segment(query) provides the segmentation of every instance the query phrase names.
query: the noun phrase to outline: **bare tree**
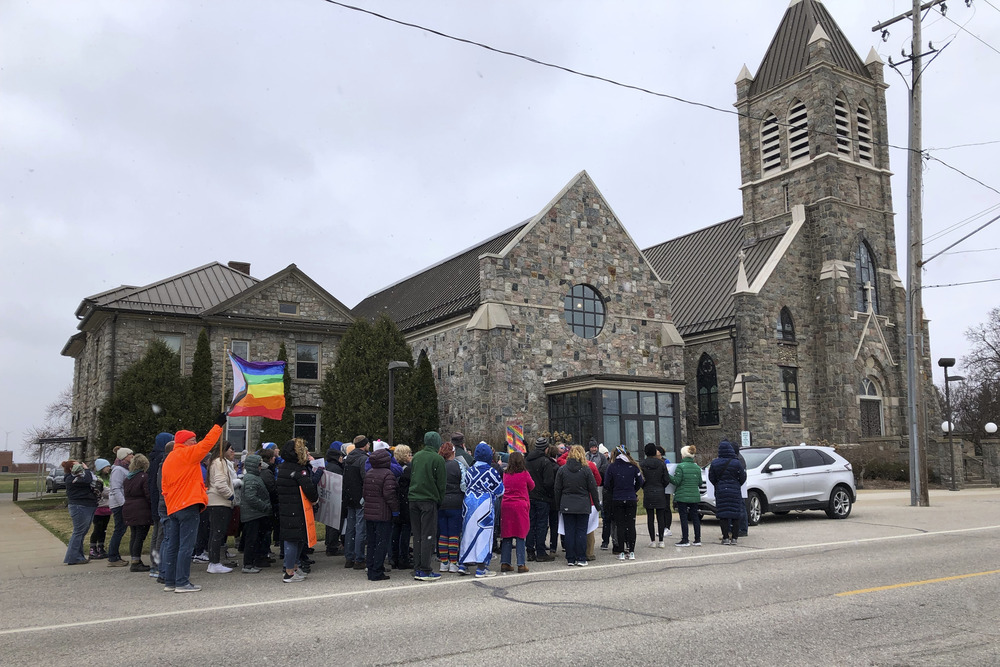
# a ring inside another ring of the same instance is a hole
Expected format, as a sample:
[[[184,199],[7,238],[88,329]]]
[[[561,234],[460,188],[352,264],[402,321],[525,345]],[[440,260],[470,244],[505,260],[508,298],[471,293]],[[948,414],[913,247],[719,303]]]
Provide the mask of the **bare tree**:
[[[48,456],[68,454],[70,448],[69,444],[40,443],[39,440],[46,438],[67,437],[71,434],[72,396],[72,386],[61,391],[56,400],[49,404],[45,410],[43,424],[30,427],[24,432],[22,443],[24,451],[34,459],[45,461]]]
[[[974,374],[981,381],[1000,382],[1000,307],[992,309],[989,313],[987,321],[966,331],[965,335],[971,346],[970,353],[962,359],[968,372]]]

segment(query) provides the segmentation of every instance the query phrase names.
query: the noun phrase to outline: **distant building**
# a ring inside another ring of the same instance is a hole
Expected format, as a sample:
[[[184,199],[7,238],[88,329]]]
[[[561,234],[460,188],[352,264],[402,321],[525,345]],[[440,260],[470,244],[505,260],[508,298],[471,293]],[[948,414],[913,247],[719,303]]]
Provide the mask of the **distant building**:
[[[208,332],[217,383],[213,390],[214,398],[221,406],[222,394],[221,380],[226,348],[249,360],[276,360],[281,342],[285,342],[293,385],[288,408],[294,412],[296,434],[315,446],[318,436],[320,383],[336,357],[342,335],[352,321],[350,310],[293,264],[263,281],[249,276],[250,264],[231,261],[228,266],[212,263],[142,287],[126,285],[85,298],[77,309],[78,331],[63,347],[62,354],[74,358],[72,433],[88,439],[87,460],[93,459],[98,426],[97,414],[122,372],[142,357],[152,339],[159,338],[180,355],[182,374],[190,375],[197,338],[203,328]],[[229,418],[225,436],[239,448],[259,445],[260,417]]]
[[[47,465],[36,463],[15,463],[13,460],[13,451],[4,450],[0,452],[0,473],[14,473],[37,474],[40,470],[45,473]]]

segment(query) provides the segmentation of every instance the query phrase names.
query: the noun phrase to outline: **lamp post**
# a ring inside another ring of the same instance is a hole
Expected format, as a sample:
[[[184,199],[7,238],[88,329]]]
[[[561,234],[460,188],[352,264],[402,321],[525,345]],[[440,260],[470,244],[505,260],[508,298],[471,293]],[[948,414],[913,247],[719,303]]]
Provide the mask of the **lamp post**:
[[[389,381],[388,423],[388,441],[390,445],[394,444],[393,436],[394,412],[394,371],[399,369],[410,368],[409,362],[403,361],[392,361],[388,363]]]
[[[746,440],[741,442],[741,447],[752,446],[752,439],[749,427],[746,382],[761,382],[762,378],[754,374],[746,373],[742,373],[740,379],[743,420],[742,425]]]
[[[947,420],[942,425],[942,430],[947,432],[951,463],[951,479],[950,490],[957,491],[955,463],[955,457],[953,443],[953,433],[954,427],[950,403],[950,390],[949,383],[952,381],[961,381],[965,379],[963,376],[949,376],[948,369],[955,365],[955,358],[942,358],[938,360],[938,365],[944,369],[944,375],[946,399],[946,416]]]

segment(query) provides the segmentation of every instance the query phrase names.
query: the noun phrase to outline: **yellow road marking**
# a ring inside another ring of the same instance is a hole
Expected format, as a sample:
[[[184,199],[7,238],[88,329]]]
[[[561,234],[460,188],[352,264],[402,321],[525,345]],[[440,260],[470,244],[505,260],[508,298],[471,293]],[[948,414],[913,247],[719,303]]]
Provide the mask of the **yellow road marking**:
[[[834,595],[840,597],[889,590],[928,584],[937,583],[987,575],[1000,574],[1000,570],[993,570],[982,572],[965,574],[919,581],[901,583],[883,586],[857,590],[838,593]]]

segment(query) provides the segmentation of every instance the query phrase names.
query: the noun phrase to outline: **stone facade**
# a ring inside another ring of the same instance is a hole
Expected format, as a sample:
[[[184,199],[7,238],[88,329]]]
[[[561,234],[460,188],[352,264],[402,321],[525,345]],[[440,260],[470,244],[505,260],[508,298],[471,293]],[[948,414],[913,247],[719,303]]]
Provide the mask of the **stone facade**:
[[[437,331],[415,331],[408,337],[416,353],[425,348],[436,374],[443,430],[460,430],[472,437],[502,443],[506,421],[522,421],[527,435],[549,429],[547,397],[555,391],[548,383],[583,376],[611,376],[683,383],[684,361],[679,338],[664,340],[664,325],[672,328],[667,285],[659,279],[586,173],[580,174],[503,252],[480,257],[481,308],[501,306],[510,325],[477,329],[467,317]],[[590,285],[598,291],[606,306],[606,322],[595,338],[577,336],[566,322],[564,299],[575,285]]]

